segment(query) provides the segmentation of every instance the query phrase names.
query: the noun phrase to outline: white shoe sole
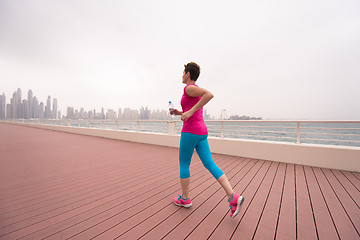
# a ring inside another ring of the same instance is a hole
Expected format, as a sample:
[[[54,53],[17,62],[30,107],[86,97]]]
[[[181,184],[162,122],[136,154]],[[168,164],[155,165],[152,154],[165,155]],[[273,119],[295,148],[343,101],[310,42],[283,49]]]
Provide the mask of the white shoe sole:
[[[175,201],[174,204],[181,207],[190,208],[192,205],[192,203],[184,205],[180,204],[177,204]]]
[[[235,211],[232,216],[232,218],[236,217],[240,211],[241,205],[243,204],[244,198],[245,197],[239,196],[238,200],[237,201],[237,207]]]

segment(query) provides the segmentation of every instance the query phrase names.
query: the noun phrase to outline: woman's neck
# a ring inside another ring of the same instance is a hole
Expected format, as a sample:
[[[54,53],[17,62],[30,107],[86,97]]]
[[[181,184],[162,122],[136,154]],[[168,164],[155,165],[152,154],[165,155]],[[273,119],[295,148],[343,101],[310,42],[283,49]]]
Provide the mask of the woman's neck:
[[[196,82],[190,79],[190,81],[189,79],[186,83],[186,85],[191,85],[191,84],[195,85]]]

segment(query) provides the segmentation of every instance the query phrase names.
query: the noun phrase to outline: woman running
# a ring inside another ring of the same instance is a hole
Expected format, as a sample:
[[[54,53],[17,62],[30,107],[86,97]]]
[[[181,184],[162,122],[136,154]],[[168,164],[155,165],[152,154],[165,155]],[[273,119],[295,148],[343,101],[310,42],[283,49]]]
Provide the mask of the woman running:
[[[182,190],[182,194],[174,198],[174,203],[178,206],[188,208],[193,205],[189,196],[190,174],[189,168],[194,150],[195,149],[203,164],[220,184],[226,192],[231,212],[229,217],[234,217],[239,213],[240,207],[244,201],[244,197],[240,196],[234,192],[226,176],[222,171],[215,163],[212,158],[207,138],[208,134],[207,128],[204,122],[203,115],[203,106],[209,102],[213,97],[212,93],[205,89],[199,87],[195,84],[200,74],[200,66],[193,62],[191,62],[183,66],[185,66],[182,78],[182,82],[186,84],[181,101],[182,111],[178,111],[177,109],[170,110],[170,114],[181,115],[181,119],[183,122],[183,127],[181,133],[179,156],[180,174],[180,181]]]

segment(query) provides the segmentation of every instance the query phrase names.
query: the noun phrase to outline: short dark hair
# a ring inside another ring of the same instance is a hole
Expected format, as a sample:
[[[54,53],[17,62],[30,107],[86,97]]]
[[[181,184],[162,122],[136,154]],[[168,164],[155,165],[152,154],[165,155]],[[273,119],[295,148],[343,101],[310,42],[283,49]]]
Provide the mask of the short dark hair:
[[[185,68],[185,75],[188,72],[190,72],[190,79],[194,81],[196,81],[198,78],[200,74],[200,66],[194,62],[191,62],[187,64],[184,64]]]

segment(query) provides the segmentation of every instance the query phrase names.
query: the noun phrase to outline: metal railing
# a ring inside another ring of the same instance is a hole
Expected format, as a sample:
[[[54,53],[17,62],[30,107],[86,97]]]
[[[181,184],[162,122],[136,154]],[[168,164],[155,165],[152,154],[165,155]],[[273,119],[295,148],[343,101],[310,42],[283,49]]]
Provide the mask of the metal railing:
[[[233,138],[238,138],[260,140],[265,140],[278,141],[293,142],[297,144],[304,143],[339,145],[355,146],[360,147],[360,121],[311,121],[307,120],[299,121],[282,121],[248,120],[229,121],[220,121],[220,137]],[[216,125],[218,121],[208,121],[207,126],[211,129],[212,122]]]
[[[360,147],[360,121],[310,121],[306,120],[300,121],[239,120],[208,120],[205,121],[208,128],[209,136],[221,138],[231,138],[253,140],[278,141],[283,142],[292,142],[296,144],[306,143],[336,145],[342,145]],[[36,124],[41,124],[74,127],[105,129],[142,132],[162,133],[175,135],[180,134],[182,126],[182,121],[178,120],[94,120],[44,119],[23,119],[19,120],[10,120],[13,121]]]

